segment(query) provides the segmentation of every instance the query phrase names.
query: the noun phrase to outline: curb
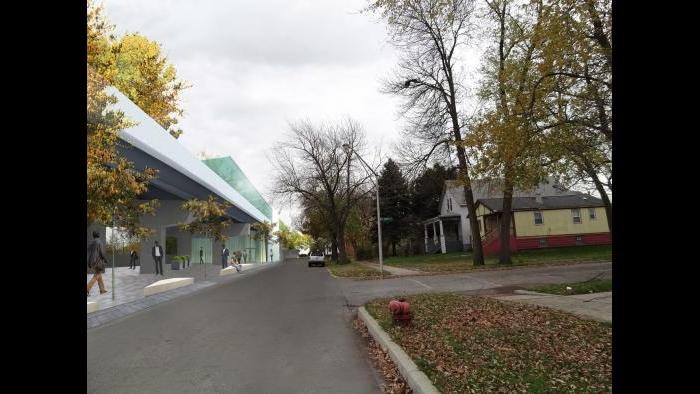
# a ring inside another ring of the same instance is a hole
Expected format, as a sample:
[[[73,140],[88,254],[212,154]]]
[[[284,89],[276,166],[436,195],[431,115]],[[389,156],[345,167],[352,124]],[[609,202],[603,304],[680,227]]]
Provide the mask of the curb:
[[[370,334],[380,345],[383,349],[387,351],[401,374],[415,394],[427,393],[436,394],[440,392],[432,383],[428,377],[417,366],[401,347],[391,340],[388,334],[381,328],[377,322],[366,310],[364,306],[358,307],[358,316],[366,325]]]

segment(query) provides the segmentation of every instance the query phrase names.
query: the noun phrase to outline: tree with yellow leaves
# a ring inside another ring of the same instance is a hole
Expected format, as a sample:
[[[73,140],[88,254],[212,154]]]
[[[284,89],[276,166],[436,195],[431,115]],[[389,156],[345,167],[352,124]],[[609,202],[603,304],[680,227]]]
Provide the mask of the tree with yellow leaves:
[[[188,223],[180,224],[179,227],[182,231],[186,231],[195,234],[199,234],[207,238],[213,239],[215,241],[225,241],[228,237],[224,232],[232,223],[231,218],[226,215],[226,211],[232,206],[228,202],[222,201],[214,196],[210,195],[207,200],[190,199],[182,204],[183,209],[190,212],[193,216],[194,220]]]
[[[87,58],[88,64],[95,72],[101,75],[113,86],[125,95],[172,135],[176,138],[182,134],[182,130],[176,127],[179,119],[184,113],[180,101],[182,91],[191,86],[178,78],[175,68],[162,53],[160,44],[137,33],[131,33],[118,38],[111,34],[114,28],[103,15],[103,7],[95,5],[93,1],[89,0],[87,4],[88,16],[87,43],[88,54]]]
[[[116,98],[104,92],[107,84],[102,77],[88,68],[87,77],[87,221],[88,226],[95,222],[110,226],[114,224],[126,230],[131,237],[146,237],[152,231],[139,225],[139,216],[154,213],[158,204],[156,200],[141,202],[136,199],[147,190],[148,182],[156,176],[155,169],[147,169],[141,172],[134,170],[132,164],[117,153],[117,146],[120,142],[118,135],[119,131],[132,125],[121,112],[112,110],[110,106],[116,102]]]

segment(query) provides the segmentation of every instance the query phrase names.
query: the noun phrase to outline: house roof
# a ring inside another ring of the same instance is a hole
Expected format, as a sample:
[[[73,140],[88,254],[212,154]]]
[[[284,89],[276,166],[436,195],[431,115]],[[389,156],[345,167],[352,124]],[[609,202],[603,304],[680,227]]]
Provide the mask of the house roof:
[[[558,186],[555,177],[550,177],[532,190],[523,190],[516,188],[513,193],[513,197],[534,197],[538,192],[544,196],[576,195],[580,193],[565,189]],[[471,181],[474,202],[480,199],[493,198],[497,198],[503,196],[502,185],[502,179],[475,179]],[[448,190],[459,205],[466,206],[465,194],[462,191],[462,182],[455,180],[446,180],[444,184],[439,206],[442,207],[443,201]]]
[[[601,207],[605,205],[601,200],[595,197],[581,193],[576,194],[556,196],[542,196],[542,202],[538,203],[535,197],[513,197],[512,202],[512,210],[517,211],[521,210],[556,209],[582,208],[589,207]],[[495,212],[502,212],[503,202],[503,198],[487,198],[476,201]]]

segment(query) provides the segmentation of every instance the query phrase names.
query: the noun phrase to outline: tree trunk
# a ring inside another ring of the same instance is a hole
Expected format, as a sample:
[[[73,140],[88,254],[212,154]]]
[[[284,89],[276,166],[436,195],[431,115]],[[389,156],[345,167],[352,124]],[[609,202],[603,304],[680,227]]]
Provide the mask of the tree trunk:
[[[395,258],[396,256],[396,241],[392,241],[392,254]]]
[[[500,244],[499,264],[511,264],[510,231],[512,208],[513,187],[512,182],[506,181],[506,186],[504,189],[503,202],[500,231],[500,239],[501,245]]]
[[[586,167],[586,171],[593,181],[598,191],[605,206],[606,213],[606,217],[608,225],[609,231],[612,232],[612,209],[611,202],[609,198],[608,194],[602,183],[598,177],[597,173],[591,167],[587,165]]]
[[[269,258],[268,253],[269,246],[268,248],[268,238],[269,237],[265,236],[265,262],[268,262]]]
[[[339,261],[338,260],[338,245],[337,236],[334,234],[332,234],[331,247],[331,260],[335,262]]]
[[[597,11],[593,0],[586,0],[587,6],[591,19],[593,27],[593,38],[603,50],[605,55],[607,66],[612,74],[612,48],[610,42],[603,29],[603,24]]]
[[[346,247],[345,242],[345,230],[343,225],[340,225],[338,231],[338,238],[337,242],[339,251],[338,262],[340,264],[344,264],[349,263],[347,255]]]
[[[452,107],[450,111],[452,119],[454,137],[455,137],[459,167],[465,182],[464,190],[472,237],[472,242],[473,254],[472,252],[473,265],[477,266],[484,265],[483,249],[479,232],[478,221],[476,216],[475,203],[471,186],[471,180],[469,176],[465,150],[461,143],[462,142],[456,108]],[[476,231],[476,236],[474,235]]]

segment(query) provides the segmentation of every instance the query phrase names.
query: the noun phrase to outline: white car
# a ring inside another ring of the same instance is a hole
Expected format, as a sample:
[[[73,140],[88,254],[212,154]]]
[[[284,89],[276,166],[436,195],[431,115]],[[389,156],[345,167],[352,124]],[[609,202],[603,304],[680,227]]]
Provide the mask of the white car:
[[[310,253],[308,262],[308,266],[311,267],[312,265],[316,265],[325,266],[325,257],[323,253],[324,252],[319,252],[315,251]]]

